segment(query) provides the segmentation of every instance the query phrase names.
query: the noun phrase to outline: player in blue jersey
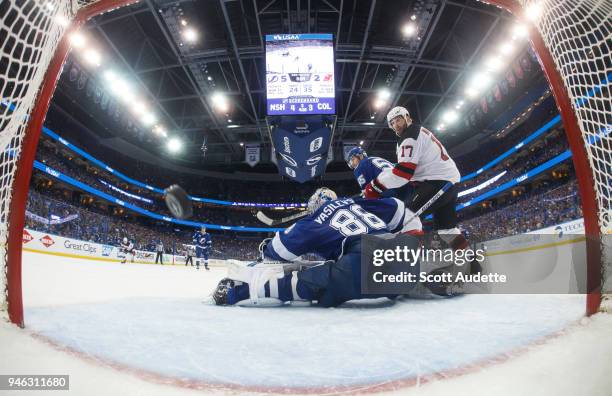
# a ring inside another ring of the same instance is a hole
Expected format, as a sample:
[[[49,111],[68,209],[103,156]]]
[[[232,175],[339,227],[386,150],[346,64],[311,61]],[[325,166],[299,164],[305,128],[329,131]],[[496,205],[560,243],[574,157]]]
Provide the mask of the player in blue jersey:
[[[368,157],[367,153],[360,147],[353,147],[346,156],[347,164],[354,172],[355,177],[359,185],[361,190],[365,189],[369,183],[377,177],[384,168],[393,168],[393,164],[383,158],[377,157]]]
[[[212,239],[210,234],[206,232],[206,228],[201,226],[201,230],[196,231],[193,236],[192,240],[196,247],[196,268],[199,269],[201,261],[203,260],[205,269],[209,270],[208,262],[210,254],[212,250]]]
[[[360,147],[355,147],[348,152],[347,159],[347,164],[354,172],[355,177],[360,187],[360,191],[364,191],[369,184],[378,177],[381,172],[385,169],[393,169],[394,165],[386,159],[378,157],[370,156]],[[406,186],[399,189],[392,189],[385,191],[382,195],[382,197],[396,197],[403,200],[407,195],[412,190],[410,186]]]
[[[217,305],[265,305],[270,301],[274,306],[287,301],[317,301],[320,306],[328,307],[340,305],[348,300],[381,296],[368,296],[361,293],[361,269],[360,265],[361,239],[362,234],[380,234],[409,233],[421,230],[421,222],[400,200],[393,198],[372,200],[345,198],[340,200],[332,190],[322,187],[308,200],[308,210],[312,213],[270,240],[265,240],[260,247],[263,260],[271,261],[291,262],[308,253],[315,254],[328,261],[320,265],[285,274],[283,266],[263,264],[244,267],[243,273],[235,273],[233,278],[226,278],[221,281],[212,296]]]

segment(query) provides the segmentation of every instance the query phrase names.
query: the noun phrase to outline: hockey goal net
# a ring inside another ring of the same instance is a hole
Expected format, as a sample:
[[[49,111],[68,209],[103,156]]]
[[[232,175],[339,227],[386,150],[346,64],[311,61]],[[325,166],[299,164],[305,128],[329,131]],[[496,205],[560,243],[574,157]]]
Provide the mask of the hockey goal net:
[[[43,121],[65,58],[70,48],[69,33],[76,30],[91,17],[133,3],[138,0],[7,0],[0,2],[0,45],[1,49],[0,72],[0,268],[0,316],[9,317],[12,322],[23,326],[23,316],[21,286],[21,247],[24,224],[25,208],[33,162]]]
[[[523,20],[532,10],[538,14],[530,24],[530,37],[555,95],[567,133],[579,182],[589,246],[589,294],[587,313],[597,312],[604,281],[612,272],[605,269],[610,266],[611,256],[605,254],[605,235],[611,234],[612,166],[612,143],[609,135],[612,116],[610,107],[611,51],[610,37],[611,3],[607,0],[516,2],[512,0],[487,0],[492,4],[505,8]],[[65,58],[70,48],[68,36],[91,17],[137,1],[135,0],[6,0],[0,3],[0,43],[2,54],[0,65],[0,264],[0,310],[15,323],[23,325],[21,286],[21,254],[25,209],[33,161],[43,121]]]
[[[587,240],[587,286],[588,290],[586,311],[589,315],[601,310],[609,310],[612,284],[612,104],[610,93],[612,73],[612,3],[608,0],[522,0],[518,1],[502,0],[491,0],[487,2],[501,6],[529,24],[531,42],[550,85],[560,112],[573,157],[574,166],[578,180]]]

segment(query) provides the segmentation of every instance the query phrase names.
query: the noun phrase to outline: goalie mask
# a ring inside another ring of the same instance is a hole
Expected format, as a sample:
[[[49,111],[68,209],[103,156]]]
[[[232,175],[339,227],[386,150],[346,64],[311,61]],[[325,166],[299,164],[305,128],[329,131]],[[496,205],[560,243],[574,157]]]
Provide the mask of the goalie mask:
[[[336,193],[332,190],[325,187],[323,187],[316,190],[314,194],[309,198],[307,207],[309,212],[313,213],[317,210],[324,204],[327,202],[337,199]]]
[[[128,241],[127,237],[124,237],[123,239],[123,243],[126,244],[128,243]]]

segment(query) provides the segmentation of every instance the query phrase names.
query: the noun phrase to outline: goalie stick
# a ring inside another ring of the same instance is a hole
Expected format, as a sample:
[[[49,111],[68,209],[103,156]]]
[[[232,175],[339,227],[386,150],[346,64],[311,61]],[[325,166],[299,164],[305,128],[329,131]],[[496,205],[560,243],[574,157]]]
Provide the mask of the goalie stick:
[[[302,212],[298,213],[278,219],[273,219],[269,217],[261,211],[257,211],[256,217],[263,223],[269,226],[276,226],[294,220],[299,219],[306,216],[311,213],[307,210]],[[419,216],[424,212],[447,191],[454,185],[450,182],[448,182],[433,196],[420,208],[415,212],[407,222],[408,222]],[[361,195],[357,195],[350,198],[362,197]]]
[[[307,216],[310,212],[307,210],[288,216],[278,219],[273,219],[264,214],[261,210],[257,212],[256,217],[263,223],[269,226],[275,226],[294,220]]]
[[[307,210],[288,216],[277,219],[273,219],[271,218],[261,211],[256,212],[256,217],[263,223],[269,226],[275,226],[292,221],[293,220],[299,219],[306,216],[310,214],[310,211]],[[350,197],[351,199],[360,198],[362,197],[361,193],[356,195]]]

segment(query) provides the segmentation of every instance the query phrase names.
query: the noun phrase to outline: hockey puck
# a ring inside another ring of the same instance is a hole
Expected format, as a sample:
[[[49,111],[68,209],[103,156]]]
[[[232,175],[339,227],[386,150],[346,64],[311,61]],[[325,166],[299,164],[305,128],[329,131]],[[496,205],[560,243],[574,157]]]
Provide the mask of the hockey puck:
[[[191,217],[193,214],[193,206],[190,199],[188,195],[184,189],[178,185],[172,185],[164,190],[165,194],[164,198],[167,206],[169,210],[173,216],[179,219],[185,219]]]

